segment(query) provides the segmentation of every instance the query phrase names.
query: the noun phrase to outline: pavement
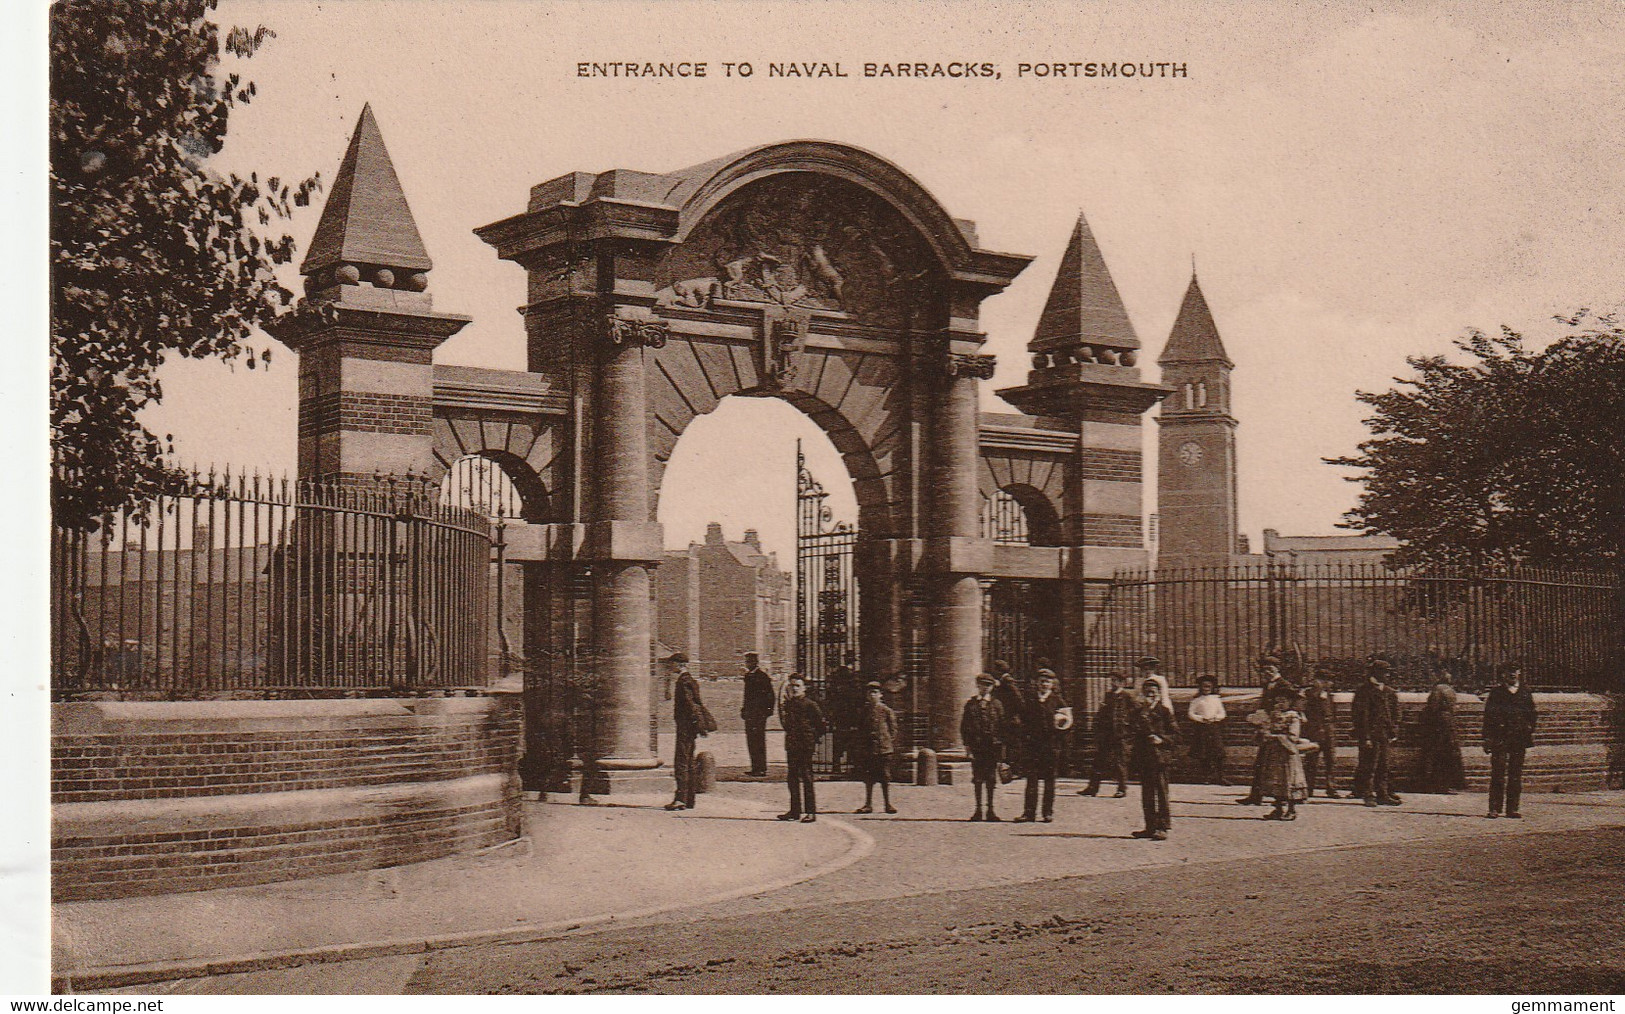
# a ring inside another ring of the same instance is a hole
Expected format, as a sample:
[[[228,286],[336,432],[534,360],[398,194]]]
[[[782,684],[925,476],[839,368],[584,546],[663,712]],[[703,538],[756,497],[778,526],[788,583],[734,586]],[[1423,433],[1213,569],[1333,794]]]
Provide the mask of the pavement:
[[[363,873],[228,890],[53,906],[57,991],[127,989],[132,992],[400,993],[430,950],[531,941],[653,922],[691,921],[1108,873],[1422,840],[1625,826],[1625,792],[1525,796],[1523,820],[1486,820],[1484,795],[1408,795],[1404,806],[1368,809],[1356,801],[1312,800],[1291,824],[1260,820],[1267,809],[1235,805],[1239,789],[1181,785],[1172,787],[1174,830],[1167,843],[1133,839],[1141,820],[1137,786],[1124,799],[1076,796],[1079,783],[1062,780],[1054,823],[971,823],[969,786],[893,787],[899,814],[854,815],[863,791],[856,783],[820,783],[820,822],[806,826],[772,820],[785,802],[783,785],[722,783],[691,813],[664,812],[665,796],[616,797],[609,806],[527,803],[527,841],[476,855]],[[1007,819],[1021,812],[1020,785],[1002,788],[999,809]]]

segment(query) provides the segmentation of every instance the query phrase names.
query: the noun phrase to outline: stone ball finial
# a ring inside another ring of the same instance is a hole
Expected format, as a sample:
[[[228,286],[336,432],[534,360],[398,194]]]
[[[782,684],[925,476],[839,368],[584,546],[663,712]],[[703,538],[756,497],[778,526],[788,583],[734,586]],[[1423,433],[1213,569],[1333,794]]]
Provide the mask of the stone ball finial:
[[[349,264],[342,264],[335,269],[334,274],[335,281],[339,284],[358,284],[360,280],[360,271],[357,266]]]
[[[1137,360],[1137,353],[1133,350],[1124,350],[1120,356],[1120,365],[1127,367],[1135,367]]]
[[[373,281],[375,286],[381,288],[392,288],[395,283],[395,274],[391,269],[385,268],[380,268],[373,274]]]
[[[424,272],[416,272],[407,276],[402,283],[402,287],[407,290],[413,292],[422,292],[426,290],[427,286],[427,274]]]

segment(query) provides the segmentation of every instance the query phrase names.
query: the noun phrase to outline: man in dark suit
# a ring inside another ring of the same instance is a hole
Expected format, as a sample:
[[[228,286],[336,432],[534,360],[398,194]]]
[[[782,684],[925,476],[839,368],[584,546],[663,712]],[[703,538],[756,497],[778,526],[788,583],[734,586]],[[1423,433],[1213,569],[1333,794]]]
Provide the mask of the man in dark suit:
[[[743,703],[740,717],[744,719],[751,777],[765,777],[768,772],[766,741],[766,725],[775,708],[773,683],[770,675],[759,667],[759,654],[748,651],[744,657],[745,665]]]
[[[1117,781],[1116,799],[1126,795],[1133,714],[1138,705],[1132,688],[1134,679],[1131,673],[1120,671],[1111,676],[1112,686],[1097,712],[1094,733],[1094,756],[1090,782],[1078,795],[1097,796],[1104,778],[1113,778]]]
[[[779,820],[809,823],[816,821],[817,808],[812,768],[813,754],[818,741],[828,731],[825,717],[817,703],[807,697],[805,681],[799,673],[791,674],[786,686],[786,695],[780,713],[781,723],[784,728],[790,802],[789,812],[777,816]]]
[[[1142,685],[1142,697],[1135,710],[1131,754],[1135,771],[1142,788],[1142,808],[1146,828],[1132,833],[1133,837],[1159,841],[1166,840],[1171,829],[1171,815],[1168,796],[1168,775],[1178,743],[1177,725],[1173,717],[1161,703],[1161,688],[1149,681]]]
[[[855,733],[857,716],[863,702],[863,693],[857,673],[855,653],[849,651],[844,654],[844,662],[829,673],[825,697],[826,715],[834,740],[834,761],[838,770],[850,770],[856,763],[858,754]]]
[[[1397,691],[1385,682],[1391,672],[1391,664],[1379,658],[1368,661],[1367,680],[1355,692],[1352,704],[1353,729],[1360,748],[1356,784],[1364,788],[1365,806],[1399,805],[1402,800],[1390,788],[1390,749],[1398,735],[1400,715]]]
[[[1027,690],[1006,660],[998,659],[992,663],[992,674],[996,682],[993,691],[993,696],[1000,704],[1003,710],[1005,723],[1002,737],[1005,749],[1004,759],[1018,776],[1024,772],[1024,745],[1021,730],[1022,717],[1026,709]]]
[[[992,695],[996,681],[993,676],[983,673],[976,676],[977,694],[967,701],[963,711],[960,729],[962,741],[970,755],[973,785],[976,798],[975,811],[970,821],[1001,821],[994,808],[994,794],[998,785],[998,764],[1002,755],[1004,721],[1004,712],[1001,702]],[[984,816],[984,794],[986,799]]]
[[[1526,750],[1532,745],[1537,714],[1531,691],[1522,684],[1520,667],[1513,665],[1504,673],[1502,685],[1491,689],[1485,700],[1483,720],[1484,750],[1491,756],[1491,773],[1488,817],[1495,818],[1503,814],[1510,818],[1520,818],[1521,780]]]
[[[1022,720],[1027,778],[1023,814],[1017,818],[1017,822],[1029,822],[1039,819],[1047,823],[1053,820],[1056,779],[1065,742],[1072,724],[1071,710],[1058,691],[1058,677],[1050,669],[1040,669],[1037,673],[1035,692],[1028,698]],[[1042,787],[1041,810],[1040,791]]]
[[[677,652],[667,658],[666,663],[678,671],[673,691],[676,738],[673,766],[676,787],[674,800],[666,805],[666,810],[683,810],[692,808],[696,805],[697,773],[695,761],[696,738],[706,735],[715,726],[701,699],[698,683],[687,668],[689,660],[685,653]]]

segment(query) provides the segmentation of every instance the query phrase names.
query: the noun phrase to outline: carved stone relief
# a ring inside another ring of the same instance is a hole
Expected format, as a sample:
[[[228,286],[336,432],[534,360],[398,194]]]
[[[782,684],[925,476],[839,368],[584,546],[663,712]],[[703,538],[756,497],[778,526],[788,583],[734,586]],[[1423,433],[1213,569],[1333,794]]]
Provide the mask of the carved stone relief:
[[[923,241],[895,209],[872,193],[853,184],[808,173],[795,173],[772,177],[747,186],[715,208],[682,245],[667,253],[657,274],[659,304],[703,308],[719,299],[844,312],[856,319],[881,325],[905,326],[913,303],[933,290],[934,261]]]

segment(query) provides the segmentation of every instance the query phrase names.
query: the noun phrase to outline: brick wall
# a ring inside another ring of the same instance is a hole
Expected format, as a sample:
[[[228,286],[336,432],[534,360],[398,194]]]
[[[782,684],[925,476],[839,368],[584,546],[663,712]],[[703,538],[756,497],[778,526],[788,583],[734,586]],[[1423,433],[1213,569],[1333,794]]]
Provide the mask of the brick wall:
[[[507,697],[286,702],[72,703],[53,706],[53,898],[75,900],[227,887],[422,861],[511,839],[519,833],[520,800],[515,772],[520,730],[519,708]]]
[[[1526,756],[1524,783],[1527,792],[1576,791],[1620,787],[1625,771],[1625,730],[1621,726],[1621,704],[1606,696],[1575,693],[1535,693],[1538,715],[1534,744]],[[1244,787],[1250,780],[1256,748],[1256,731],[1245,719],[1258,706],[1256,691],[1244,695],[1226,696],[1227,720],[1224,727],[1227,779]],[[1455,716],[1469,791],[1488,791],[1489,758],[1482,750],[1482,700],[1470,694],[1460,694]],[[1418,720],[1426,694],[1401,693],[1401,732],[1390,759],[1396,790],[1412,789],[1412,775],[1418,770],[1421,729]],[[1338,749],[1335,767],[1339,789],[1348,789],[1355,771],[1357,748],[1351,724],[1351,693],[1337,693]],[[1183,718],[1193,691],[1176,689],[1171,692],[1182,729],[1190,728]],[[1184,780],[1189,774],[1182,753],[1175,780]]]

